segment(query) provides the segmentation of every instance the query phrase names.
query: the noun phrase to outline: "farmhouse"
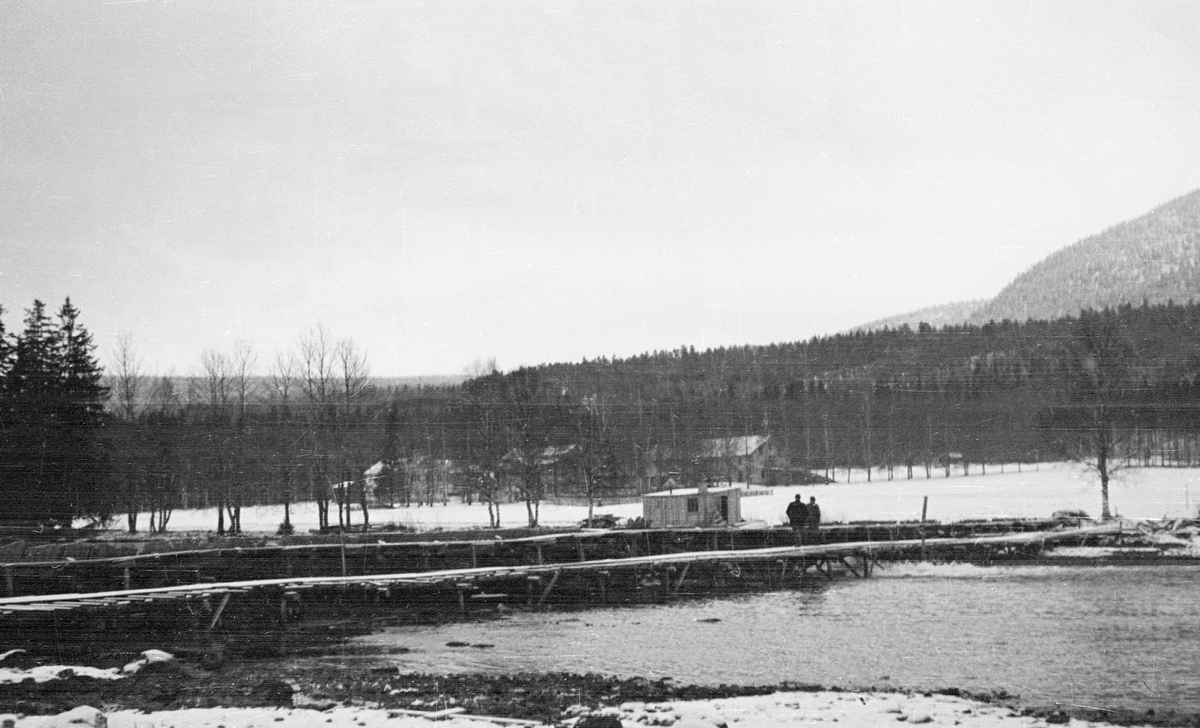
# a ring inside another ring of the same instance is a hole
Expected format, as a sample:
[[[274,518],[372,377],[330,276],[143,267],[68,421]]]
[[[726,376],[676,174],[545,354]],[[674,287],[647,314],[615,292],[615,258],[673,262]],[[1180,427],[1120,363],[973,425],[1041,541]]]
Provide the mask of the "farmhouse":
[[[650,452],[645,473],[645,486],[661,490],[671,477],[693,482],[698,478],[706,478],[712,482],[740,483],[774,485],[784,483],[794,476],[785,457],[769,435],[753,435],[725,438],[703,439],[688,446],[668,447],[655,446]]]
[[[768,483],[770,471],[777,467],[778,454],[777,448],[768,434],[727,438],[707,439],[700,442],[700,457],[708,474],[730,482],[743,482],[753,484],[775,484]]]
[[[557,446],[548,446],[536,455],[537,468],[540,472],[541,486],[547,494],[558,495],[561,487],[570,483],[577,477],[579,449],[575,443]],[[504,455],[501,461],[501,476],[510,493],[519,490],[525,467],[526,454],[515,448]]]
[[[733,525],[741,521],[740,501],[741,489],[733,487],[710,488],[705,483],[696,488],[680,488],[643,495],[643,517],[648,528]]]

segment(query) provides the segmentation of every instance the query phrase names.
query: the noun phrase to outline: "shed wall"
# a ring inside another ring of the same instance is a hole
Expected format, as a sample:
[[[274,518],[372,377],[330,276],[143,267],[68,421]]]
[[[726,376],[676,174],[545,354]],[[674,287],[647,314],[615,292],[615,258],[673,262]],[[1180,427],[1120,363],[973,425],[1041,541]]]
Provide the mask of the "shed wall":
[[[740,497],[740,490],[730,490],[697,494],[663,495],[648,495],[643,497],[643,515],[649,527],[681,527],[711,525],[719,518],[721,497],[727,498],[728,524],[741,522]],[[698,511],[687,512],[687,499],[698,499]]]

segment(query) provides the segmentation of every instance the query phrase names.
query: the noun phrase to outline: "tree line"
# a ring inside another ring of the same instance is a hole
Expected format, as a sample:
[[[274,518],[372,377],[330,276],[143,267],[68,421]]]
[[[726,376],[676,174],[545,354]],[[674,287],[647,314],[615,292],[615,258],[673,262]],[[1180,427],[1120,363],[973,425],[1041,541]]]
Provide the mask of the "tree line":
[[[322,528],[369,528],[372,508],[428,504],[451,497],[483,503],[499,526],[499,502],[522,501],[527,523],[536,526],[543,497],[570,494],[594,501],[608,494],[641,492],[655,486],[648,473],[673,467],[683,479],[706,477],[699,458],[705,439],[768,434],[779,448],[781,478],[808,470],[838,481],[849,468],[888,478],[1077,456],[1096,464],[1105,483],[1112,465],[1200,463],[1200,347],[1200,306],[1130,306],[1051,321],[997,322],[981,326],[909,327],[814,338],[805,342],[697,350],[687,347],[630,357],[545,365],[501,373],[493,361],[473,366],[461,385],[428,387],[380,386],[372,380],[365,350],[317,325],[265,363],[249,342],[203,351],[187,377],[146,373],[131,337],[119,337],[104,372],[69,300],[52,320],[36,301],[20,334],[2,335],[4,487],[11,503],[20,503],[5,520],[65,524],[76,518],[120,520],[128,530],[166,531],[174,508],[216,507],[215,530],[237,533],[245,505],[315,501]],[[1103,384],[1087,385],[1103,370]]]

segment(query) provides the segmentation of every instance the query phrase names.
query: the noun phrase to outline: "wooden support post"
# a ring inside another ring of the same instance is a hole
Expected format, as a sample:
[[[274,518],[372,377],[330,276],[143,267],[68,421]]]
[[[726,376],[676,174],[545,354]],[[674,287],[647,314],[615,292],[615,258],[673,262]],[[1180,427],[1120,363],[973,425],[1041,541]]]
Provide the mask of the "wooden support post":
[[[561,570],[556,570],[553,575],[549,583],[543,591],[538,601],[539,606],[543,604],[555,585],[561,573]]]
[[[221,602],[216,610],[210,623],[206,631],[211,633],[217,625],[231,597],[231,592],[225,592]]]
[[[462,613],[466,613],[464,592],[461,588],[457,590],[457,595],[460,611]]]
[[[126,566],[123,571],[123,584],[125,590],[131,590],[132,588],[131,570],[130,567]]]
[[[672,590],[672,593],[677,594],[679,591],[686,577],[691,564],[691,562],[686,562],[683,569]]]
[[[576,540],[577,547],[579,559],[581,561],[585,561],[586,559],[584,547],[582,539],[577,537]]]
[[[472,568],[478,568],[477,548],[475,544],[471,542],[470,547]]]
[[[858,578],[863,578],[863,576],[856,570],[845,556],[841,556],[840,560],[848,570]]]
[[[542,546],[539,542],[536,546],[537,556],[537,564],[540,565],[544,564],[543,555],[543,550]]]
[[[4,568],[5,579],[7,594],[10,597],[15,596],[15,592],[12,567],[6,565]]]

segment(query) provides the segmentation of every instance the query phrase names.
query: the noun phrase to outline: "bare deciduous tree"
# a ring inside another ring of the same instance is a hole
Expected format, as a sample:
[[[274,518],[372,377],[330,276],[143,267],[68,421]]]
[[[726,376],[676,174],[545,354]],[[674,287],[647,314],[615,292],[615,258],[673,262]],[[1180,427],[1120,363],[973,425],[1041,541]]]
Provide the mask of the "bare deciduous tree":
[[[151,387],[149,399],[153,410],[159,414],[167,414],[175,411],[180,403],[179,396],[173,375],[169,373],[156,378]]]
[[[228,413],[232,368],[228,355],[213,349],[205,349],[201,355],[201,376],[208,404],[211,409],[209,463],[209,473],[217,496],[218,534],[226,533],[225,512],[230,502],[230,495],[233,490],[232,477],[237,467],[235,453],[238,444],[236,432],[228,432]],[[231,513],[232,520],[230,530],[235,533],[238,529],[238,519]]]
[[[229,359],[232,385],[237,398],[239,419],[244,420],[246,413],[246,404],[254,386],[254,376],[257,363],[257,355],[250,343],[245,341],[238,341],[234,343],[232,354]]]
[[[309,463],[310,487],[317,504],[320,528],[329,528],[329,503],[333,482],[330,471],[329,444],[329,421],[335,395],[335,362],[334,347],[327,331],[322,324],[318,324],[300,337],[297,345],[299,384],[307,404],[308,431],[310,438]]]
[[[575,414],[575,435],[579,452],[578,461],[582,480],[588,501],[588,514],[587,523],[590,528],[594,517],[594,504],[599,491],[617,478],[617,470],[614,443],[614,425],[611,399],[602,394],[594,394],[583,398],[582,409]]]
[[[312,329],[301,336],[298,342],[298,349],[300,385],[310,407],[315,410],[314,416],[324,415],[333,401],[335,376],[334,370],[335,364],[334,346],[326,329],[322,324],[318,324]]]
[[[352,339],[342,339],[337,342],[334,352],[341,381],[342,393],[346,407],[350,407],[352,403],[369,383],[369,372],[365,352],[360,351]]]
[[[279,351],[276,356],[275,361],[270,373],[270,382],[272,397],[276,399],[285,414],[291,402],[291,393],[296,380],[298,366],[295,354],[290,351]]]
[[[117,338],[113,356],[112,373],[119,414],[127,420],[133,420],[137,413],[141,389],[144,381],[141,368],[141,359],[134,348],[131,333],[121,333]]]
[[[222,413],[229,402],[229,392],[231,368],[227,355],[214,349],[205,349],[201,355],[201,374],[205,395],[210,406]]]
[[[488,376],[494,373],[498,373],[497,363],[495,357],[490,357],[486,359],[477,358],[463,368],[463,373],[469,379],[476,379]]]
[[[1121,330],[1118,315],[1107,310],[1102,312],[1083,311],[1068,366],[1070,398],[1080,407],[1074,411],[1078,416],[1075,428],[1077,436],[1075,459],[1097,473],[1101,487],[1101,520],[1110,520],[1109,482],[1116,469],[1116,457],[1128,436],[1128,430],[1123,427],[1130,384],[1130,367],[1134,357],[1130,343]]]

